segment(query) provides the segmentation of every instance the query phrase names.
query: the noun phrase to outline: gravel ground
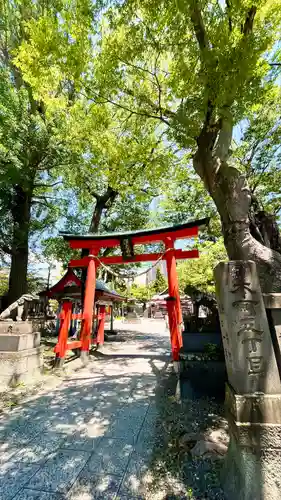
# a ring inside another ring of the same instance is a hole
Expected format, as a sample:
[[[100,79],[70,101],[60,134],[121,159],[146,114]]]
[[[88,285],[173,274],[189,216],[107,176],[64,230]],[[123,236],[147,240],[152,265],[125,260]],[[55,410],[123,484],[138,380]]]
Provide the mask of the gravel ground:
[[[160,416],[156,424],[156,439],[151,462],[151,479],[146,498],[163,499],[191,499],[195,500],[204,499],[217,499],[221,500],[225,498],[220,485],[220,475],[223,459],[200,458],[192,457],[188,444],[183,444],[182,437],[189,432],[207,433],[212,430],[219,429],[225,430],[226,422],[223,416],[223,406],[211,399],[186,400],[180,403],[175,396],[176,378],[171,369],[161,374],[158,381],[156,400],[157,408]],[[162,489],[161,496],[156,495]],[[166,493],[163,497],[164,489]]]

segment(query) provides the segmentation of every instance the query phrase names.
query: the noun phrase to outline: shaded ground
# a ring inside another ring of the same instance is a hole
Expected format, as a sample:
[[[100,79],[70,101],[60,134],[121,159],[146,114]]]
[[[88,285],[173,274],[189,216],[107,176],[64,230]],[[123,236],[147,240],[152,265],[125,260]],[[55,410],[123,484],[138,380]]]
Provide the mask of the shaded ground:
[[[221,462],[200,459],[192,460],[188,449],[181,446],[180,440],[183,432],[221,425],[219,413],[222,409],[212,401],[189,401],[182,405],[175,399],[177,380],[171,369],[169,338],[164,322],[145,321],[141,324],[120,325],[125,331],[106,345],[102,353],[95,353],[88,366],[65,378],[59,387],[34,396],[11,411],[9,416],[3,416],[0,421],[0,500],[53,500],[138,499],[223,498],[218,483],[218,469]]]

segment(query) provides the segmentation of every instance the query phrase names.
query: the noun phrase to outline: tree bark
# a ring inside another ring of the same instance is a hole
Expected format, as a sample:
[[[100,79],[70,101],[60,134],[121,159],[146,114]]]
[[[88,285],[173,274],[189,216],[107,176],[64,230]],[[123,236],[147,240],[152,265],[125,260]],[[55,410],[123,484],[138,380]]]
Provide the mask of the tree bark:
[[[22,295],[27,292],[27,279],[28,257],[28,247],[31,211],[31,195],[20,186],[16,185],[14,188],[14,197],[12,205],[13,231],[13,238],[12,249],[11,266],[9,279],[8,306]]]
[[[91,221],[89,228],[89,232],[92,233],[97,233],[99,229],[100,222],[102,214],[103,211],[105,207],[105,203],[103,202],[99,199],[97,199],[95,207],[93,213]]]
[[[92,219],[90,224],[89,231],[91,233],[97,233],[99,228],[100,223],[102,214],[103,212],[106,208],[110,208],[114,202],[118,194],[119,193],[109,186],[108,185],[107,191],[103,194],[105,195],[95,195],[96,200],[96,204],[93,213]]]
[[[91,193],[96,200],[96,204],[93,213],[89,229],[89,233],[97,233],[99,229],[101,218],[104,210],[111,207],[119,193],[109,186],[103,195],[99,195],[96,193]],[[81,292],[81,298],[83,304],[84,302],[85,285],[87,273],[87,269],[82,269],[82,275],[81,279],[82,283]],[[83,257],[88,255],[88,250],[82,250],[81,255]]]
[[[193,160],[195,170],[200,176],[213,199],[220,215],[225,246],[230,260],[252,260],[256,262],[262,290],[264,292],[281,292],[281,254],[269,247],[269,238],[263,244],[254,237],[251,230],[252,221],[250,216],[251,202],[251,193],[245,177],[237,168],[230,166],[227,162],[229,146],[231,140],[232,128],[229,126],[228,134],[223,124],[212,124],[206,123],[197,140],[198,147]],[[277,250],[280,240],[277,238]]]

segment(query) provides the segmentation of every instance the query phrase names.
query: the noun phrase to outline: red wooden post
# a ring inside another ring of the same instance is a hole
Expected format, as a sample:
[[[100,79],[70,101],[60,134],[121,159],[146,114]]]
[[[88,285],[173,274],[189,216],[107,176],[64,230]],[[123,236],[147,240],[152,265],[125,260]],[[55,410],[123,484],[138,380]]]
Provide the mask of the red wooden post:
[[[173,361],[178,361],[179,359],[179,347],[178,330],[178,326],[176,306],[176,301],[175,297],[168,297],[166,300],[168,313],[169,325],[171,343],[172,351],[172,357]]]
[[[55,361],[56,366],[60,366],[63,362],[65,357],[66,347],[68,338],[68,334],[70,326],[72,313],[72,302],[68,301],[64,301],[62,305],[61,319],[58,337],[58,342],[53,351],[56,353],[56,363]]]
[[[93,312],[95,295],[96,275],[96,264],[94,258],[92,258],[88,265],[87,275],[85,289],[85,293],[82,324],[81,333],[81,356],[82,360],[86,362],[88,359],[91,340],[92,329],[93,321]]]
[[[105,305],[100,305],[99,310],[99,319],[97,335],[97,345],[103,345],[104,343],[104,335],[105,317]]]
[[[114,319],[113,304],[110,307],[110,329],[111,333],[113,333]]]
[[[166,250],[168,250],[165,257],[167,265],[168,281],[169,296],[175,298],[175,302],[172,306],[168,306],[168,311],[170,330],[172,346],[173,360],[178,361],[179,355],[179,351],[183,344],[181,332],[182,316],[180,298],[177,276],[176,263],[174,244],[173,240],[171,238],[167,238],[165,241]],[[176,320],[176,326],[174,319],[174,310],[175,308]],[[174,332],[170,329],[173,328]]]

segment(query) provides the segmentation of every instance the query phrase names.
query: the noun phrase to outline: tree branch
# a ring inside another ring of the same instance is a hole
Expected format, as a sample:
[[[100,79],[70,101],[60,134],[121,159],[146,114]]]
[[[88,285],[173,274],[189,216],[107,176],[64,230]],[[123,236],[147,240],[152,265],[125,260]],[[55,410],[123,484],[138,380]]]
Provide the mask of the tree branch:
[[[129,112],[130,113],[136,115],[154,119],[159,120],[166,124],[166,125],[170,126],[170,124],[168,120],[167,120],[162,116],[154,115],[149,113],[145,111],[139,111],[133,110],[129,108],[128,107],[115,102],[109,99],[108,98],[107,102],[111,103],[111,104]]]
[[[0,242],[0,250],[7,254],[12,255],[13,255],[13,253],[12,249],[3,243],[2,245]]]
[[[96,191],[92,190],[87,181],[84,178],[84,181],[86,185],[88,191],[90,195],[96,199],[98,202],[100,198],[100,196]]]
[[[32,205],[40,205],[44,207],[45,208],[51,208],[52,206],[53,205],[46,200],[44,201],[38,200],[34,200],[32,203]]]
[[[57,185],[62,184],[62,181],[58,181],[52,184],[39,184],[35,183],[34,186],[36,188],[46,188],[53,187]]]
[[[254,6],[252,6],[249,10],[245,21],[244,26],[241,27],[241,31],[245,37],[246,36],[253,31],[253,27],[254,20],[257,10],[258,9]]]
[[[260,183],[263,177],[263,175],[269,166],[269,164],[267,164],[263,166],[263,167],[259,172],[259,174],[256,181],[251,189],[253,195],[256,189]]]
[[[228,14],[228,21],[229,27],[229,31],[232,32],[232,19],[230,14],[231,10],[231,7],[230,0],[226,0],[226,6]]]
[[[276,216],[281,209],[281,205],[280,205],[274,210],[273,215]]]
[[[152,73],[149,69],[145,68],[142,67],[127,61],[117,57],[117,61],[118,59],[121,63],[131,67],[139,71],[144,72],[150,75],[150,76],[154,76],[153,71]]]
[[[159,80],[157,76],[157,68],[158,60],[160,56],[160,52],[158,52],[158,54],[156,57],[154,67],[154,78],[155,78],[158,90],[158,106],[160,114],[161,118],[162,116],[162,107],[161,103],[162,89]]]
[[[197,41],[201,52],[204,52],[207,48],[208,50],[208,41],[202,17],[201,12],[198,5],[198,1],[194,0],[193,3],[193,7],[191,7],[190,11],[190,15],[191,19],[194,29]]]
[[[52,196],[48,196],[48,194],[44,194],[46,195],[36,195],[35,194],[34,199],[42,199],[44,200],[49,199],[55,201],[56,199],[56,198]]]
[[[79,93],[88,99],[92,100],[95,104],[104,104],[109,103],[117,107],[126,111],[132,115],[142,116],[158,120],[164,123],[170,127],[169,121],[162,116],[156,114],[152,114],[147,111],[143,110],[138,111],[130,108],[129,107],[116,102],[109,98],[100,94],[93,97],[88,96],[81,93]],[[161,108],[164,115],[174,117],[177,115],[170,110]],[[134,93],[129,89],[123,89],[123,92],[135,98]],[[156,107],[154,103],[146,99],[148,104],[154,109],[158,111],[157,105]],[[93,93],[89,88],[89,94]],[[101,101],[96,99],[104,99]]]
[[[109,186],[108,185],[106,192],[102,195],[98,195],[99,197],[97,200],[93,213],[90,225],[89,232],[97,232],[98,230],[102,214],[104,209],[108,209],[111,207],[115,200],[118,195],[118,192]]]

